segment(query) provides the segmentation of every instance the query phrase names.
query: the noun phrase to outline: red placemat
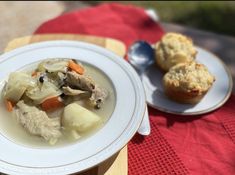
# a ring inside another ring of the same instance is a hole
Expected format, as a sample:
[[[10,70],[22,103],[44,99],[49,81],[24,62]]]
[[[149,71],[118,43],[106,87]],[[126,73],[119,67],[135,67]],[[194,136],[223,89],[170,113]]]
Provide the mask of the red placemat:
[[[150,42],[155,42],[161,38],[163,31],[161,27],[152,20],[145,14],[144,10],[139,8],[135,8],[131,6],[124,6],[116,4],[111,4],[109,5],[103,5],[92,8],[89,8],[74,12],[65,14],[42,24],[35,33],[40,34],[47,33],[63,33],[86,34],[105,37],[109,37],[121,40],[125,43],[127,47],[136,39],[141,39],[146,40]]]
[[[151,135],[144,138],[138,135],[135,136],[128,145],[128,151],[129,175],[145,175],[170,174],[235,174],[235,108],[235,98],[233,95],[224,106],[215,112],[206,115],[198,116],[178,116],[164,113],[154,109],[149,108],[152,131]],[[136,40],[142,39],[152,43],[158,41],[164,33],[160,25],[156,23],[148,17],[143,9],[131,6],[125,6],[117,4],[106,4],[99,6],[90,8],[65,14],[42,24],[35,33],[39,34],[48,33],[70,33],[87,34],[99,36],[110,37],[122,40],[127,47]]]

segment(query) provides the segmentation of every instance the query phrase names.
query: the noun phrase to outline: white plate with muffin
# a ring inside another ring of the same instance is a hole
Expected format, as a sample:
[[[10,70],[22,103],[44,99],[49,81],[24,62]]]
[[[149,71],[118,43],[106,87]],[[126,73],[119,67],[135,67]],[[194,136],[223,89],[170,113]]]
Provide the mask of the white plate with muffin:
[[[193,45],[192,39],[181,34],[175,33],[168,33],[163,36],[159,42],[154,45],[155,49],[156,64],[149,66],[144,73],[142,78],[146,93],[147,101],[149,105],[162,111],[175,114],[186,115],[197,115],[210,112],[222,106],[227,100],[231,94],[232,90],[232,79],[231,74],[228,69],[220,59],[213,54],[199,47]]]

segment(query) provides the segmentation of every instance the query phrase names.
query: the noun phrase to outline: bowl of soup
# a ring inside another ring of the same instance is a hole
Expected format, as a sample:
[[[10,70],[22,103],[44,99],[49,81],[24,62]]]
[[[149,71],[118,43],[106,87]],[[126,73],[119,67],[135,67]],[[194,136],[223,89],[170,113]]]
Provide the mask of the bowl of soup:
[[[96,165],[107,159],[124,147],[136,132],[142,120],[145,110],[145,96],[142,84],[138,76],[131,66],[122,58],[107,50],[98,46],[82,42],[68,41],[49,41],[30,45],[16,49],[8,53],[4,54],[0,57],[0,90],[1,94],[0,105],[0,171],[9,174],[68,174],[83,171]]]

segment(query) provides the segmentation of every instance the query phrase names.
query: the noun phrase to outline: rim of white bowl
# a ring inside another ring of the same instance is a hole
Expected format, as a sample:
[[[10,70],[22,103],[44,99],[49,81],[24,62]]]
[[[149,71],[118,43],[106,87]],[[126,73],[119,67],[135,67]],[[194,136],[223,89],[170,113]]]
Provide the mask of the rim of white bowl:
[[[59,41],[49,41],[32,44],[19,48],[4,54],[0,58],[0,64],[5,61],[6,61],[11,57],[15,56],[23,52],[29,51],[33,49],[47,47],[45,48],[58,46],[63,47],[63,46],[68,47],[78,47],[96,52],[110,58],[123,69],[130,78],[132,84],[135,89],[136,100],[135,105],[136,105],[135,110],[130,121],[135,123],[129,123],[127,127],[122,132],[118,138],[113,141],[110,145],[108,145],[99,152],[92,156],[96,161],[96,163],[89,162],[81,169],[78,168],[77,162],[75,162],[65,165],[50,167],[29,167],[14,165],[9,162],[4,162],[4,160],[0,160],[3,166],[5,166],[3,172],[9,173],[32,174],[39,173],[37,172],[48,174],[54,173],[58,174],[69,173],[73,173],[77,171],[83,171],[87,169],[91,168],[102,162],[106,160],[113,155],[123,148],[134,135],[139,127],[143,118],[145,110],[146,105],[145,100],[145,94],[143,86],[137,74],[131,66],[123,59],[112,52],[108,50],[101,47],[95,45],[82,42],[61,40]],[[108,149],[108,153],[104,151]]]

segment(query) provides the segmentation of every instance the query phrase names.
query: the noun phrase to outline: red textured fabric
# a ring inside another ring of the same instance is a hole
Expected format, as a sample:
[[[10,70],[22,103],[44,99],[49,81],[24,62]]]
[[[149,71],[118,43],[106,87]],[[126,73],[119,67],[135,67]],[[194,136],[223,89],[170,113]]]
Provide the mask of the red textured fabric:
[[[226,175],[235,174],[235,148],[234,141],[235,137],[234,133],[235,129],[235,97],[233,94],[225,105],[216,111],[213,112],[206,115],[196,116],[176,116],[171,114],[167,114],[150,108],[150,112],[152,116],[157,123],[159,129],[162,134],[172,146],[185,165],[189,170],[191,174],[221,174]]]
[[[216,111],[206,115],[196,116],[178,116],[164,113],[152,108],[149,108],[152,131],[150,136],[144,138],[138,135],[131,140],[128,146],[128,151],[129,175],[140,175],[185,174],[235,174],[235,107],[235,96],[232,96],[229,100],[223,107]],[[48,33],[72,33],[85,34],[115,38],[123,41],[127,47],[136,40],[142,39],[152,43],[158,41],[164,32],[161,27],[149,18],[145,13],[143,9],[131,6],[126,6],[115,4],[108,4],[77,11],[63,15],[42,24],[35,33],[39,34]]]
[[[150,42],[155,42],[160,39],[163,33],[162,28],[146,15],[143,9],[139,8],[133,8],[133,6],[124,6],[116,4],[110,4],[108,5],[104,5],[98,6],[94,8],[88,8],[83,10],[77,11],[60,16],[45,23],[38,28],[35,33],[41,33],[39,34],[48,33],[69,33],[86,34],[99,36],[106,37],[110,37],[124,41],[127,47],[135,40],[140,40],[138,39],[146,40]]]

